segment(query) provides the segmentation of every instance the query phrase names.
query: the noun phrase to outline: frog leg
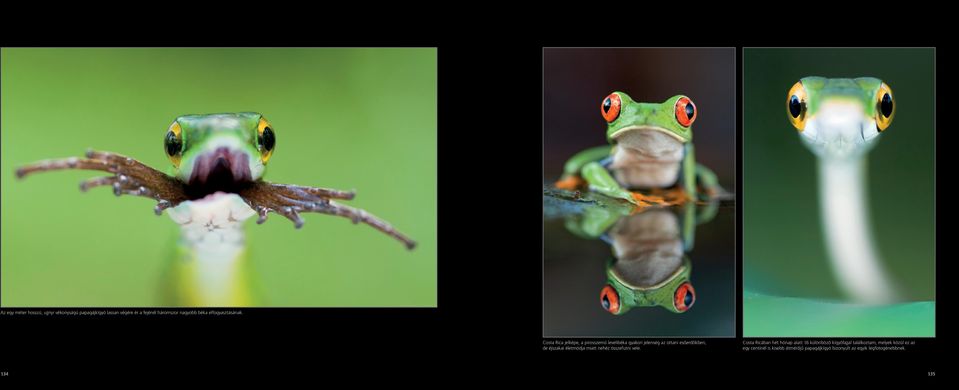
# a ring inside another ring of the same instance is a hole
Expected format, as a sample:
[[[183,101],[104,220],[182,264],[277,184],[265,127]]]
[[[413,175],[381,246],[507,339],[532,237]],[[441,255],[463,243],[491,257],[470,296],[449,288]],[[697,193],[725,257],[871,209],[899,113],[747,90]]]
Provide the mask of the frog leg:
[[[581,177],[575,174],[564,176],[559,180],[554,183],[554,186],[559,189],[570,191],[576,190],[582,187],[585,183]]]
[[[716,198],[712,198],[707,200],[702,204],[699,212],[696,218],[696,224],[704,224],[709,222],[716,216],[718,212],[719,200]]]
[[[594,239],[601,236],[624,215],[606,207],[588,207],[581,215],[569,215],[565,221],[565,225],[568,231],[579,237],[587,239]]]
[[[695,171],[698,182],[703,189],[708,197],[714,197],[722,192],[722,188],[719,184],[718,179],[714,172],[710,169],[702,164],[696,163],[695,167]]]
[[[693,144],[690,143],[686,145],[686,151],[683,162],[683,188],[686,189],[689,199],[696,200],[700,199],[706,201],[705,205],[702,210],[695,219],[696,224],[706,223],[712,220],[718,212],[718,200],[714,197],[724,191],[718,183],[718,178],[712,170],[705,166],[696,162]],[[701,187],[703,192],[699,192]],[[690,244],[692,240],[690,237]]]
[[[697,223],[700,224],[706,223],[712,220],[718,212],[719,200],[718,196],[725,192],[719,184],[717,177],[713,171],[697,162],[696,167],[696,174],[699,186],[703,189],[704,193],[703,200],[705,202],[697,218]]]
[[[682,170],[683,178],[682,187],[685,191],[688,199],[694,200],[698,198],[697,193],[696,181],[697,175],[697,165],[695,161],[695,155],[692,143],[686,143],[684,156],[682,166]]]
[[[635,204],[639,204],[637,199],[634,198],[633,193],[621,187],[617,181],[613,178],[608,170],[600,164],[594,161],[586,164],[582,169],[582,176],[589,185],[590,190],[597,192],[610,197],[626,200]]]
[[[704,165],[697,163],[695,159],[694,146],[689,142],[685,147],[686,150],[682,166],[683,174],[683,187],[690,196],[691,199],[706,199],[714,197],[723,192],[717,177],[713,171]]]
[[[697,224],[696,207],[695,202],[686,202],[683,206],[682,232],[683,238],[684,251],[687,252],[691,251],[694,247],[695,235],[695,228]]]
[[[584,150],[576,154],[567,161],[564,167],[564,173],[560,180],[554,184],[558,189],[574,190],[584,186],[586,184],[580,175],[584,166],[589,163],[601,160],[610,155],[610,146],[603,146],[595,147]]]

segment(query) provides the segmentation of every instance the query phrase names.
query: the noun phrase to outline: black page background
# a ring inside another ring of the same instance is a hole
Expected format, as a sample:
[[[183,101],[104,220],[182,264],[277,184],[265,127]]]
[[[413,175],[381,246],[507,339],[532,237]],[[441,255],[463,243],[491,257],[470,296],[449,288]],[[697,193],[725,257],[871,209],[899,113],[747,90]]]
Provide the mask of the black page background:
[[[635,353],[542,353],[541,251],[542,247],[541,186],[542,46],[740,46],[795,45],[788,35],[739,34],[719,39],[717,30],[696,31],[688,26],[654,35],[659,41],[637,40],[642,31],[609,31],[601,25],[574,31],[548,32],[537,23],[510,19],[501,22],[426,28],[414,39],[402,41],[388,34],[350,30],[330,28],[301,35],[298,41],[251,39],[229,45],[364,46],[439,46],[439,137],[440,179],[439,308],[418,310],[390,309],[357,310],[341,309],[298,311],[261,309],[241,318],[0,318],[2,337],[0,368],[19,376],[59,376],[66,373],[97,377],[123,372],[179,377],[196,373],[251,374],[274,370],[308,373],[327,372],[329,361],[358,367],[387,368],[404,363],[421,369],[409,373],[421,377],[439,370],[460,371],[493,380],[488,372],[499,372],[604,377],[612,366],[642,362],[639,367],[687,375],[672,378],[686,378],[690,372],[719,371],[721,381],[761,374],[811,379],[820,374],[880,377],[894,375],[924,379],[927,371],[948,370],[932,352],[945,352],[944,344],[949,332],[940,309],[937,318],[938,343],[923,350],[900,354],[811,355],[742,353],[735,340],[697,355],[678,350],[658,352],[654,357]],[[222,41],[167,41],[125,42],[125,45],[224,45]],[[881,44],[935,46],[934,35],[921,35],[913,42],[902,36]],[[950,81],[942,62],[951,50],[940,47],[937,60],[940,87]],[[937,301],[948,304],[946,281],[940,278]],[[949,260],[939,256],[939,275],[948,275]],[[813,39],[808,45],[837,45],[836,39]],[[3,43],[9,45],[52,45],[54,41]],[[948,100],[950,88],[943,88],[938,101]],[[947,130],[938,143],[953,144]],[[116,45],[105,42],[73,42],[84,45]]]

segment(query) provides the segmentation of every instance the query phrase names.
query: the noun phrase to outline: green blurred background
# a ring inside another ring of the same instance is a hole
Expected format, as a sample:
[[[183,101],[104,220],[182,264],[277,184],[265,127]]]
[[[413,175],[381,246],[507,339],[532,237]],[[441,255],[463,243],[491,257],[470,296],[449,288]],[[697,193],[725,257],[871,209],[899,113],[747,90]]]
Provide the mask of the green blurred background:
[[[2,306],[150,306],[158,304],[160,281],[178,231],[169,216],[153,216],[151,199],[125,196],[117,199],[107,187],[80,193],[78,182],[104,173],[85,171],[43,173],[18,182],[13,175],[16,166],[46,158],[80,156],[89,147],[126,154],[163,171],[170,165],[162,150],[162,136],[175,117],[186,114],[255,111],[266,116],[277,131],[277,148],[264,178],[274,182],[357,190],[357,198],[346,203],[375,213],[420,243],[413,252],[376,230],[339,217],[305,213],[306,226],[296,231],[290,221],[273,213],[263,226],[247,221],[247,236],[258,285],[267,306],[306,307],[345,306],[436,306],[437,49],[417,49],[2,49],[2,118],[0,136],[2,151],[0,214],[2,238]]]
[[[755,49],[747,48],[743,50],[744,104],[743,191],[740,195],[743,213],[743,250],[744,288],[750,293],[832,300],[842,299],[841,292],[829,266],[820,224],[816,158],[801,142],[786,116],[786,94],[794,83],[804,76],[842,77],[870,76],[880,78],[890,85],[896,97],[897,111],[894,121],[868,156],[868,190],[873,227],[881,257],[892,276],[904,289],[908,300],[931,301],[935,299],[935,227],[934,172],[935,132],[934,49]],[[763,314],[751,312],[748,298],[744,304],[744,334],[749,335],[750,318],[765,322],[764,329],[779,317],[773,311]]]

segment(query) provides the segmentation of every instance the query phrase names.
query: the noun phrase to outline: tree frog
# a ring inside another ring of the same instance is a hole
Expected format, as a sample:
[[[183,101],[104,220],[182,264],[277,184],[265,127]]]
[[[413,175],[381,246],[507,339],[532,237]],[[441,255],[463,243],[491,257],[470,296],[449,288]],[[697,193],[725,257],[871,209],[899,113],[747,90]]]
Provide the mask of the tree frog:
[[[631,189],[663,189],[678,186],[684,191],[681,198],[694,200],[707,198],[717,194],[721,189],[714,173],[703,165],[696,163],[692,141],[692,125],[698,114],[697,106],[685,95],[676,95],[661,103],[647,103],[635,102],[627,93],[616,91],[607,96],[601,103],[601,113],[607,124],[606,139],[612,145],[591,148],[576,154],[565,164],[563,177],[555,183],[557,188],[572,190],[588,185],[590,190],[639,205],[645,204],[650,198]],[[704,189],[702,193],[697,188],[697,179]]]

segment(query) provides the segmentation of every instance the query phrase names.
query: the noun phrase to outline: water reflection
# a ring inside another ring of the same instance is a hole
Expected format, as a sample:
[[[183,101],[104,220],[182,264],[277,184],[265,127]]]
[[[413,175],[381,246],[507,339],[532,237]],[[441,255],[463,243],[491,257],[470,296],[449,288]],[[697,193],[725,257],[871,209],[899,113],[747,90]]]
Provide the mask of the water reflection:
[[[649,306],[660,306],[676,313],[682,313],[692,308],[695,301],[695,291],[690,281],[692,267],[688,256],[684,255],[684,247],[678,218],[673,212],[663,209],[652,209],[634,215],[621,218],[611,230],[602,236],[612,246],[613,256],[607,262],[606,269],[607,283],[601,291],[600,298],[604,309],[615,315],[624,314],[634,307]]]
[[[585,206],[564,214],[565,226],[568,231],[581,238],[601,240],[610,246],[613,255],[606,260],[606,284],[600,289],[599,302],[606,311],[615,315],[622,315],[634,308],[659,306],[674,313],[685,313],[694,307],[697,297],[691,278],[692,266],[688,253],[693,249],[696,225],[708,222],[717,214],[718,200],[707,204],[696,205],[692,203],[670,208],[654,207],[635,209],[628,207],[618,207],[614,204],[603,206]]]

